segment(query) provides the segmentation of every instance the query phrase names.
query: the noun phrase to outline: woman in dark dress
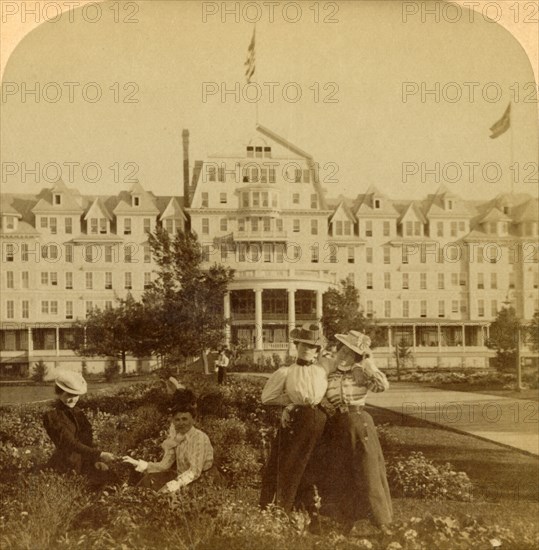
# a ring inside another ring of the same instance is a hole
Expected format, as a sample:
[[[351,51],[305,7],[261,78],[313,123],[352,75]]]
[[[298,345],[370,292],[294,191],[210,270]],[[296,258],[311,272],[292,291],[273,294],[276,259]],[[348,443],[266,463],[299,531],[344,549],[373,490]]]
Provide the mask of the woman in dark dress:
[[[326,397],[335,411],[327,421],[319,456],[315,457],[319,469],[317,483],[322,505],[321,513],[333,517],[351,528],[357,519],[368,518],[380,527],[391,522],[393,513],[383,454],[372,418],[364,409],[367,391],[380,392],[386,390],[389,385],[385,376],[375,365],[370,356],[370,338],[359,332],[351,330],[348,334],[339,334],[334,337],[340,342],[334,361],[334,370],[329,374]]]
[[[43,420],[45,428],[56,448],[47,466],[61,473],[73,472],[87,476],[92,484],[100,484],[111,481],[108,464],[116,459],[112,453],[105,452],[94,446],[92,430],[90,423],[83,412],[76,408],[77,403],[81,395],[85,394],[87,390],[87,383],[80,374],[69,371],[64,371],[59,373],[55,380],[55,392],[58,397],[53,409],[45,413]]]

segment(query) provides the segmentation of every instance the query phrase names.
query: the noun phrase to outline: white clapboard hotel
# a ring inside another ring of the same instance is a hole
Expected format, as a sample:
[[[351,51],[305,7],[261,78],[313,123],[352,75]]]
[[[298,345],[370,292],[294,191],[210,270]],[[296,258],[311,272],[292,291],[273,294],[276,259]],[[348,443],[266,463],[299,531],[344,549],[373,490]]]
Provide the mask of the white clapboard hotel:
[[[384,194],[383,186],[358,187],[357,197],[326,197],[317,163],[308,153],[260,124],[241,148],[191,162],[189,158],[189,131],[183,130],[183,196],[158,196],[139,183],[117,195],[102,196],[86,195],[60,181],[36,195],[3,194],[1,204],[2,273],[1,288],[0,375],[24,374],[40,358],[51,366],[80,366],[82,359],[69,350],[70,324],[95,307],[110,307],[117,296],[141,296],[155,269],[146,236],[159,224],[172,233],[190,226],[204,245],[208,263],[219,262],[235,269],[235,277],[224,300],[224,315],[231,320],[226,339],[244,339],[255,355],[287,352],[288,334],[295,325],[321,319],[323,293],[343,279],[350,279],[359,290],[363,311],[385,327],[385,342],[375,351],[381,367],[394,364],[394,347],[401,339],[409,344],[417,365],[443,368],[456,366],[485,367],[494,353],[485,347],[490,323],[501,307],[511,304],[523,320],[530,320],[539,306],[538,199],[527,195],[501,195],[489,201],[468,201],[444,187],[420,200],[394,200]],[[103,358],[85,358],[88,370],[102,369]],[[523,356],[527,362],[538,361],[523,342]],[[132,358],[131,370],[149,361]]]

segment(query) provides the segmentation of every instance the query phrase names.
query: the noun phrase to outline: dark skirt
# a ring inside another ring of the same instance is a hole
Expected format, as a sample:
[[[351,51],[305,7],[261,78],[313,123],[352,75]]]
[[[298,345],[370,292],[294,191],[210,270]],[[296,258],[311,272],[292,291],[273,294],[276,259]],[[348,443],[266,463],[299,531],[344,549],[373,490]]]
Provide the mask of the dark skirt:
[[[276,437],[272,445],[269,458],[263,474],[260,501],[260,505],[264,508],[271,503],[281,507],[287,511],[302,505],[302,498],[306,494],[310,479],[305,478],[306,471],[309,460],[324,431],[327,418],[326,414],[318,407],[299,406],[292,410],[290,428],[279,427]]]
[[[313,460],[318,468],[317,479],[317,486],[321,500],[320,513],[330,516],[342,522],[352,522],[366,517],[378,525],[391,523],[393,513],[383,454],[372,418],[366,411],[362,410],[360,412],[336,413],[328,420],[321,444]]]

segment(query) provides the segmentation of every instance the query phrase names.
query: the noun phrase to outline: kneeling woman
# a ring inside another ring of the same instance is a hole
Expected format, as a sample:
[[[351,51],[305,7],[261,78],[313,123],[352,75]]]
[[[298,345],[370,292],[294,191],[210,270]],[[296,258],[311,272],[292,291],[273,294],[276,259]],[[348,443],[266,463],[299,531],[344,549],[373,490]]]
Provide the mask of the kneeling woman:
[[[167,439],[163,442],[164,456],[160,462],[147,462],[143,460],[137,460],[127,456],[123,457],[123,461],[132,464],[138,472],[144,472],[144,476],[138,484],[139,487],[151,488],[157,491],[166,492],[174,492],[200,478],[202,474],[209,472],[213,465],[213,449],[209,437],[202,431],[194,427],[194,421],[196,407],[194,397],[189,390],[184,390],[184,394],[181,399],[176,399],[172,411],[172,425]]]
[[[336,411],[327,422],[323,440],[324,456],[320,458],[323,465],[319,485],[322,507],[321,512],[334,517],[350,527],[360,518],[368,518],[380,526],[390,523],[392,519],[392,506],[382,451],[372,418],[364,409],[367,391],[380,392],[386,390],[389,385],[385,376],[375,365],[370,356],[370,337],[353,330],[348,333],[334,336],[341,343],[335,356],[334,371],[329,375],[326,396]]]

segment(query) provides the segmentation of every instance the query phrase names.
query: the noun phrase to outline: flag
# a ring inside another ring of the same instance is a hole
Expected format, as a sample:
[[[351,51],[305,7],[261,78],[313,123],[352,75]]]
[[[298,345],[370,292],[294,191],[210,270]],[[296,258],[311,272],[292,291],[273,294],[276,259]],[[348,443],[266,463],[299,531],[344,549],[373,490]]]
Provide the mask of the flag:
[[[248,55],[245,64],[246,67],[245,74],[248,85],[250,83],[251,79],[255,72],[255,30],[254,28],[252,38],[250,44],[248,48]]]
[[[490,137],[491,139],[495,139],[507,131],[510,127],[510,122],[511,104],[510,102],[501,119],[496,122],[489,130],[493,133]]]

